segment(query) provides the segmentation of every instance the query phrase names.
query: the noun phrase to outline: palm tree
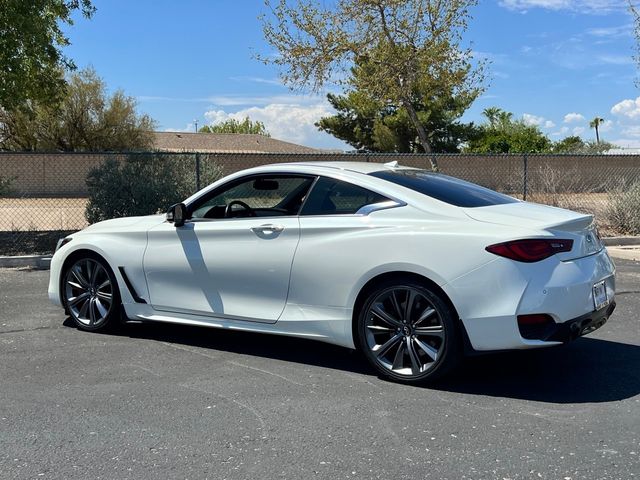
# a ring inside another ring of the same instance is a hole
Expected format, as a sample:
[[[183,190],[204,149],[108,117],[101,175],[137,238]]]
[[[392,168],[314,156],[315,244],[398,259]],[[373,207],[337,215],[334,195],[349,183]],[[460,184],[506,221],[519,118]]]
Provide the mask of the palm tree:
[[[590,128],[594,128],[595,129],[596,137],[596,144],[600,143],[599,131],[599,127],[603,122],[604,124],[604,119],[600,117],[595,117],[590,123]]]
[[[482,113],[489,122],[494,127],[497,122],[499,116],[502,111],[503,110],[497,107],[488,107],[490,108],[485,108]]]
[[[507,127],[511,123],[513,115],[511,112],[507,112],[497,107],[490,107],[483,110],[483,114],[487,119],[491,127],[495,128],[499,127],[503,129]]]

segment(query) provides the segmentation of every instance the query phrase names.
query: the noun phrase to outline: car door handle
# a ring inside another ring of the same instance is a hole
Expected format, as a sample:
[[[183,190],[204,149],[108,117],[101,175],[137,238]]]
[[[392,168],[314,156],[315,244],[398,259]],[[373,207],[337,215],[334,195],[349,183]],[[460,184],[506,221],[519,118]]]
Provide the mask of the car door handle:
[[[265,234],[268,233],[279,233],[283,231],[285,226],[269,224],[264,224],[266,225],[261,225],[257,227],[252,227],[251,230],[256,233],[261,233]]]

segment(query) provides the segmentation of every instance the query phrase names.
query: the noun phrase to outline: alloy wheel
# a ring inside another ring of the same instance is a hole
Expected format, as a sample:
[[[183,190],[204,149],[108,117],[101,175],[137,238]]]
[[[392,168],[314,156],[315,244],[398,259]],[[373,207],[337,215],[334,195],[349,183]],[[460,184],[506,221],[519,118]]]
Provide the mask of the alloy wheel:
[[[407,378],[421,376],[434,367],[440,358],[445,344],[445,330],[441,315],[435,305],[419,289],[408,286],[399,286],[384,290],[369,304],[364,323],[366,343],[376,363],[391,373]]]
[[[102,264],[91,258],[85,258],[75,262],[67,272],[64,282],[65,300],[70,313],[75,320],[85,326],[97,329],[106,322],[113,305],[113,284],[109,274]]]

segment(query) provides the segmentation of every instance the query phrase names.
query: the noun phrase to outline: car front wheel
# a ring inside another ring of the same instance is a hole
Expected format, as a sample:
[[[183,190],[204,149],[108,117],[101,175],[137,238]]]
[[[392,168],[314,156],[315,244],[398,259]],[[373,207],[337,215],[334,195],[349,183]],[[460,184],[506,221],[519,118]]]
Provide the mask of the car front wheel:
[[[412,282],[399,283],[395,281],[380,285],[371,292],[360,311],[357,328],[359,346],[370,363],[382,376],[405,383],[422,383],[436,379],[450,371],[457,363],[460,356],[455,314],[452,308],[436,293],[426,286]]]
[[[62,284],[64,303],[69,314],[80,329],[90,331],[102,330],[118,322],[120,299],[115,277],[107,263],[98,256],[86,256],[75,259],[65,271]]]

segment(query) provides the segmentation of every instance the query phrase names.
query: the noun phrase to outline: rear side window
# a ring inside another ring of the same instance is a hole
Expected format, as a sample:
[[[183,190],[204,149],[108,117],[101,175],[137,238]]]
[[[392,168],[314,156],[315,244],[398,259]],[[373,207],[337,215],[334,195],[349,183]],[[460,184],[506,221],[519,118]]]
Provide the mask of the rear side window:
[[[363,188],[349,183],[338,180],[325,177],[320,177],[310,192],[302,210],[301,215],[329,215],[354,214],[363,207],[372,204],[388,201],[386,197]]]
[[[371,173],[370,175],[402,186],[449,204],[460,207],[471,208],[513,203],[518,202],[516,199],[475,184],[445,175],[424,170],[397,170],[393,171],[382,171]]]

